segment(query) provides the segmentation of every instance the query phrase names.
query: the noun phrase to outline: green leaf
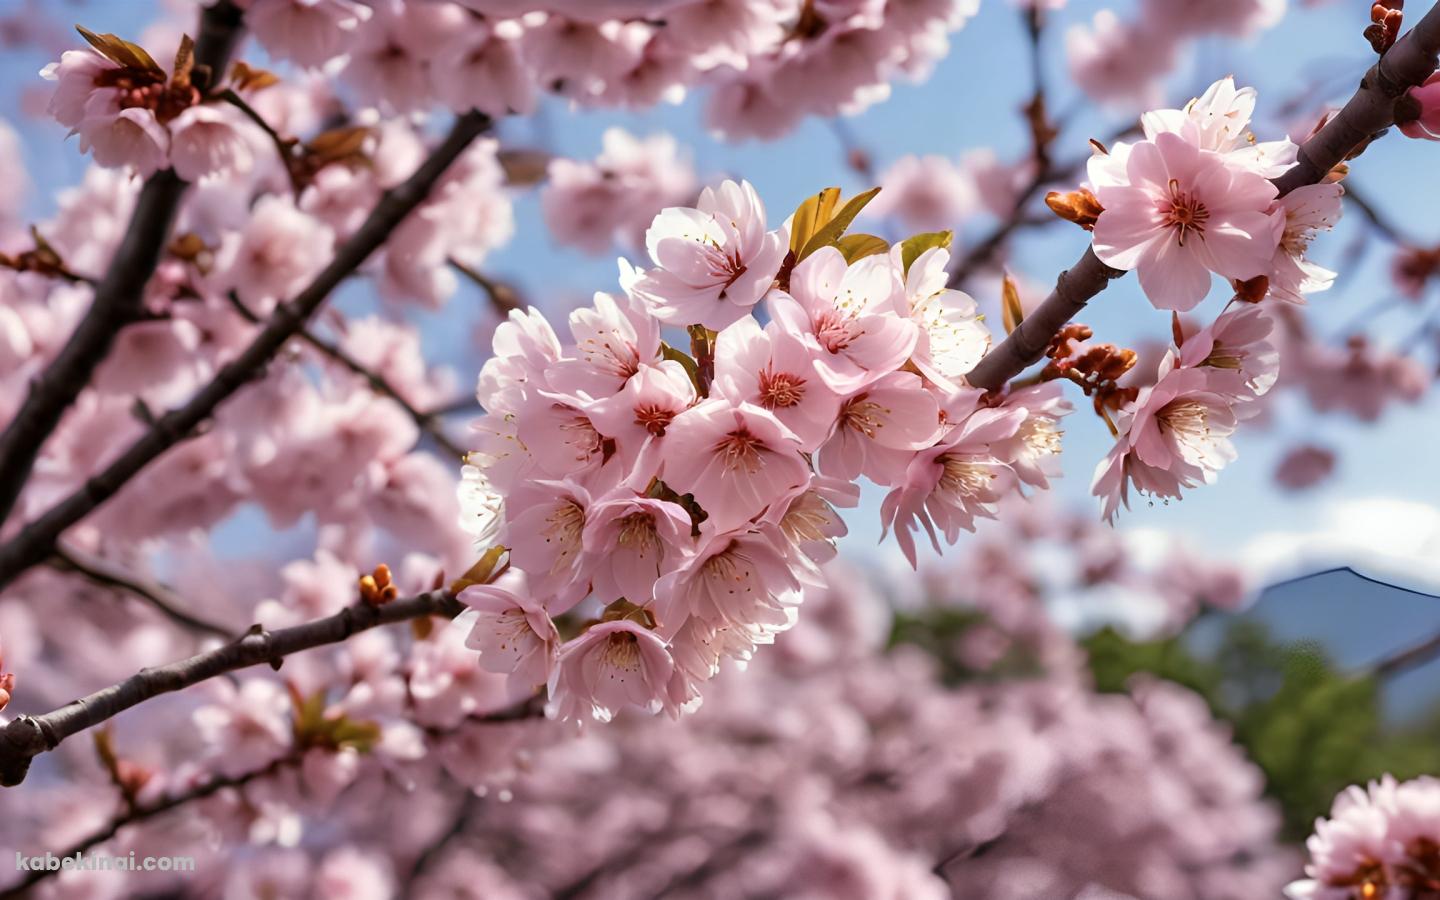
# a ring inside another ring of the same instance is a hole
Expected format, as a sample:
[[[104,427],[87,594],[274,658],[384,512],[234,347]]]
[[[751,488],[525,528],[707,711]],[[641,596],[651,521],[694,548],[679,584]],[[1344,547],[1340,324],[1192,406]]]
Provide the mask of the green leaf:
[[[867,234],[852,234],[841,238],[836,245],[845,257],[848,264],[871,255],[886,253],[889,249],[889,244],[882,238]]]
[[[808,198],[798,206],[791,219],[790,250],[799,256],[801,250],[813,236],[818,229],[830,220],[841,193],[839,187],[829,187]]]
[[[948,230],[940,232],[922,233],[908,238],[901,243],[903,268],[906,274],[915,260],[929,250],[937,247],[949,249],[953,240],[953,231]]]
[[[852,198],[827,222],[811,236],[797,256],[797,261],[801,260],[822,247],[835,244],[860,212],[880,191],[880,187],[875,187]]]

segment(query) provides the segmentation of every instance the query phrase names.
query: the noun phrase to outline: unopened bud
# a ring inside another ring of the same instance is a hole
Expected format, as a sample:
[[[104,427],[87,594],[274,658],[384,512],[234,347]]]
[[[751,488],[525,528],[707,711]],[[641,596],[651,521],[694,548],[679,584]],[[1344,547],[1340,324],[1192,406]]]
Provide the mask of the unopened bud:
[[[1104,210],[1093,193],[1083,188],[1068,193],[1050,192],[1045,197],[1046,204],[1057,216],[1078,225],[1088,231],[1092,230],[1099,216]]]

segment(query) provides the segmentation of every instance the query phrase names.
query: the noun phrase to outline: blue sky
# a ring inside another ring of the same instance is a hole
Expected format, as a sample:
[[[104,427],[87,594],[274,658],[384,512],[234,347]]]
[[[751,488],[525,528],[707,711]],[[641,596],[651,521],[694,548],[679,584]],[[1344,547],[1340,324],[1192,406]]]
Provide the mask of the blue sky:
[[[1223,472],[1219,482],[1168,505],[1137,504],[1118,528],[1182,533],[1210,552],[1249,560],[1276,577],[1347,561],[1418,584],[1440,584],[1427,562],[1440,548],[1440,480],[1433,475],[1434,448],[1440,445],[1440,418],[1434,398],[1414,407],[1391,409],[1377,428],[1310,413],[1294,402],[1281,403],[1273,428],[1240,436],[1240,459]],[[848,121],[848,129],[881,169],[905,153],[957,155],[987,145],[1005,159],[1022,152],[1028,138],[1016,110],[1031,90],[1020,18],[1006,0],[985,0],[977,17],[953,37],[951,52],[924,84],[897,84],[889,100]],[[780,142],[728,144],[711,139],[702,128],[698,96],[639,115],[573,111],[560,102],[549,103],[535,122],[506,122],[501,133],[504,141],[521,146],[543,137],[545,150],[586,159],[599,152],[602,131],[617,124],[639,135],[667,131],[689,146],[701,177],[740,176],[754,182],[777,219],[821,186],[862,188],[829,124],[811,119]],[[1226,73],[1260,89],[1257,132],[1263,140],[1280,136],[1285,126],[1268,117],[1305,87],[1332,84],[1332,100],[1343,100],[1374,57],[1360,36],[1365,4],[1334,3],[1292,12],[1280,26],[1247,43],[1207,39],[1195,46],[1171,81],[1169,99],[1177,106]],[[1345,653],[1356,663],[1440,624],[1440,602],[1416,604],[1341,581],[1285,592],[1274,615],[1293,636],[1359,634]],[[487,262],[485,270],[521,285],[529,299],[560,320],[567,304],[598,289],[616,289],[614,258],[590,258],[557,246],[547,237],[534,194],[517,198],[517,239]],[[1418,239],[1440,240],[1433,199],[1440,194],[1440,147],[1393,135],[1376,144],[1354,165],[1353,181]],[[7,51],[0,60],[0,114],[20,130],[35,188],[28,202],[35,217],[49,215],[55,189],[78,180],[86,162],[56,126],[24,119],[17,106],[18,88],[36,82],[43,55]],[[1070,84],[1064,67],[1063,29],[1090,16],[1101,4],[1074,0],[1054,20],[1044,49],[1051,109],[1076,111],[1054,151],[1063,159],[1086,152],[1085,138],[1109,134],[1134,118],[1136,110],[1098,111]],[[1148,306],[1132,277],[1114,284],[1083,316],[1102,339],[1120,343],[1168,333],[1168,317]],[[1378,243],[1340,289],[1312,297],[1313,323],[1320,333],[1333,333],[1370,304],[1389,296],[1386,247]],[[467,288],[440,314],[425,316],[422,326],[430,359],[456,366],[466,384],[484,359],[468,337],[484,298]],[[1293,499],[1271,489],[1271,473],[1280,455],[1298,439],[1329,445],[1341,452],[1340,474],[1325,486]],[[1032,282],[1047,284],[1082,252],[1087,237],[1077,229],[1060,226],[1028,233],[1018,243],[1009,265]],[[1067,423],[1066,476],[1055,490],[1061,503],[1087,503],[1090,473],[1111,442],[1103,422],[1081,411]],[[157,10],[151,0],[111,0],[107,3],[46,5],[93,28],[135,37]],[[874,491],[851,519],[850,553],[875,554],[879,530]],[[1374,333],[1389,341],[1404,341],[1424,313],[1405,308],[1387,314]],[[1338,258],[1359,232],[1352,218],[1316,244],[1321,262]],[[1199,314],[1213,317],[1225,299],[1218,287]],[[23,9],[22,0],[0,0],[0,11]],[[993,310],[995,297],[977,298]]]

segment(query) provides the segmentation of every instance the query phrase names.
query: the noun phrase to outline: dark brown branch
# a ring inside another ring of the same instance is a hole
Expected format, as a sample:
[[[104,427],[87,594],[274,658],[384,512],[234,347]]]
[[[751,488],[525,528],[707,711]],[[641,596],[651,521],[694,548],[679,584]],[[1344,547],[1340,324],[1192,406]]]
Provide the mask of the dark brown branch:
[[[0,547],[0,589],[8,585],[21,573],[50,556],[61,533],[118,493],[129,480],[168,449],[184,440],[209,419],[219,405],[260,374],[277,352],[304,328],[309,317],[322,305],[333,289],[360,266],[426,197],[448,168],[490,124],[489,116],[473,111],[457,118],[449,134],[410,178],[385,193],[360,228],[338,250],[331,262],[292,300],[279,304],[249,345],[183,406],[165,413],[106,468],[37,519],[25,525],[16,536]]]
[[[116,836],[121,829],[150,819],[231,788],[241,788],[250,783],[271,777],[290,767],[298,765],[302,757],[296,753],[278,758],[263,767],[232,777],[218,776],[194,787],[144,807],[133,807],[101,829],[59,854],[62,858],[84,853]],[[528,698],[492,713],[471,716],[464,722],[500,723],[540,718],[543,714],[543,704],[537,704],[533,698]],[[32,872],[21,882],[0,892],[0,900],[21,896],[36,883],[55,874],[54,870],[46,869]],[[467,813],[475,809],[475,794],[468,794],[466,807]]]
[[[435,413],[422,411],[409,402],[384,376],[363,364],[337,344],[316,334],[308,328],[302,328],[296,336],[330,359],[364,380],[374,392],[393,401],[400,406],[421,430],[430,435],[437,445],[453,458],[463,460],[467,452],[448,436],[439,422]],[[253,324],[257,324],[261,321],[232,291],[229,295],[232,303],[242,316]]]
[[[1362,79],[1359,89],[1338,113],[1300,146],[1297,165],[1273,180],[1281,197],[1302,185],[1318,183],[1335,167],[1394,122],[1394,101],[1434,73],[1440,48],[1440,5],[1432,7],[1410,32],[1403,36]],[[1103,265],[1088,247],[1080,262],[1061,276],[1056,288],[1016,331],[999,344],[966,376],[973,386],[996,391],[1037,360],[1053,334],[1123,271]],[[1050,329],[1041,340],[1040,329]]]
[[[184,611],[185,602],[164,586],[138,578],[108,560],[85,553],[60,542],[56,548],[52,563],[57,570],[73,572],[100,586],[122,591],[142,599],[165,616],[183,627],[202,634],[229,640],[235,635],[232,631],[194,616]]]
[[[264,663],[277,668],[286,656],[316,647],[342,642],[355,634],[378,626],[430,616],[455,617],[463,607],[444,591],[435,591],[375,606],[361,602],[331,616],[276,631],[265,631],[256,627],[231,643],[171,664],[144,669],[129,678],[41,716],[21,716],[0,729],[0,786],[15,786],[23,781],[32,758],[57,747],[63,740],[161,694],[181,690],[222,674]]]
[[[107,826],[76,843],[59,856],[63,858],[85,853],[116,836],[122,828],[145,821],[198,800],[208,797],[228,788],[240,788],[252,782],[273,776],[286,768],[299,764],[300,756],[288,756],[279,758],[262,768],[233,777],[217,777],[181,793],[173,795],[151,805],[133,809],[111,821]],[[37,883],[58,873],[49,869],[32,870],[22,880],[0,892],[0,900],[23,897]]]
[[[111,349],[119,330],[142,318],[144,290],[158,263],[187,185],[170,169],[152,174],[143,187],[124,236],[95,292],[90,308],[58,354],[32,383],[23,404],[0,438],[0,523],[8,517],[24,488],[40,449]],[[240,34],[243,16],[229,0],[222,0],[202,11],[196,62],[215,72],[222,71]]]

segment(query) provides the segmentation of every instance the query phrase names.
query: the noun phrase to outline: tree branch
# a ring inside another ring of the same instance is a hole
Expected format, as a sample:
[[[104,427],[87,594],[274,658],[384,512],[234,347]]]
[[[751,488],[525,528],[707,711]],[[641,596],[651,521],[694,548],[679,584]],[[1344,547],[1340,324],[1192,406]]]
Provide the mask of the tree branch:
[[[367,367],[337,344],[319,336],[308,328],[302,328],[298,333],[297,337],[324,355],[364,380],[374,392],[393,401],[401,407],[422,431],[426,433],[449,455],[458,460],[463,460],[467,452],[451,439],[437,420],[436,413],[422,411],[409,402],[383,375]],[[259,324],[261,320],[240,299],[233,291],[228,294],[232,303],[242,316],[253,324]]]
[[[124,237],[97,287],[89,310],[49,366],[32,382],[25,400],[0,439],[0,523],[8,517],[23,490],[40,449],[108,353],[120,329],[142,317],[144,289],[155,269],[187,185],[169,168],[151,175],[142,189]],[[229,0],[221,0],[201,13],[200,39],[196,47],[196,62],[214,72],[222,72],[240,34],[244,16]]]
[[[301,758],[297,754],[277,759],[264,767],[233,777],[217,777],[188,790],[142,808],[135,808],[113,819],[107,826],[76,843],[58,856],[71,857],[83,853],[112,838],[124,827],[142,822],[195,801],[211,796],[227,788],[238,788],[255,781],[275,775],[284,769],[298,764]],[[0,891],[0,900],[23,897],[35,884],[59,872],[43,868],[37,870],[33,869],[19,882]]]
[[[175,794],[148,806],[129,809],[126,813],[115,818],[103,828],[78,842],[59,855],[63,858],[83,853],[116,836],[123,827],[139,823],[213,795],[228,788],[240,788],[252,782],[271,777],[290,767],[296,766],[304,759],[297,752],[279,758],[260,768],[232,777],[218,776],[180,793]],[[468,717],[462,725],[476,722],[499,723],[538,718],[543,715],[543,704],[537,704],[533,698],[527,698],[495,712]],[[22,881],[0,891],[0,900],[21,897],[38,882],[56,874],[55,870],[44,869],[30,872]],[[476,808],[478,797],[468,792],[465,807],[466,815],[461,827],[468,822],[469,814]],[[458,830],[446,840],[459,834]]]
[[[21,716],[0,729],[0,786],[15,786],[23,781],[32,758],[57,747],[66,738],[109,719],[123,711],[162,694],[185,689],[215,676],[264,663],[278,669],[286,656],[320,646],[342,642],[353,635],[377,626],[435,615],[453,619],[464,608],[445,591],[434,591],[378,605],[359,603],[325,618],[271,632],[255,627],[241,637],[221,647],[166,665],[142,670],[123,681],[41,716]]]
[[[304,329],[307,319],[324,303],[331,291],[380,247],[398,225],[425,200],[434,185],[474,139],[490,127],[491,118],[474,110],[457,118],[449,134],[409,179],[385,193],[360,228],[341,246],[329,264],[292,300],[279,304],[251,343],[183,406],[166,413],[102,471],[34,521],[27,523],[15,537],[0,547],[0,589],[8,585],[25,570],[49,557],[62,533],[120,491],[127,481],[167,450],[183,440],[212,415],[216,408],[260,373],[285,343]]]
[[[185,603],[166,587],[137,578],[112,562],[83,552],[60,541],[55,548],[52,564],[57,570],[73,572],[100,586],[124,591],[141,599],[176,623],[195,632],[227,640],[233,637],[232,631],[191,615],[183,610]]]
[[[1436,5],[1367,72],[1355,94],[1336,115],[1300,146],[1297,164],[1273,181],[1281,197],[1298,187],[1319,182],[1336,166],[1394,122],[1394,102],[1410,88],[1422,83],[1435,71],[1440,47],[1440,5]],[[1017,330],[1000,343],[966,376],[972,386],[996,391],[1038,359],[1051,337],[1114,279],[1126,273],[1102,264],[1089,247],[1078,264],[1061,276],[1056,288]]]

